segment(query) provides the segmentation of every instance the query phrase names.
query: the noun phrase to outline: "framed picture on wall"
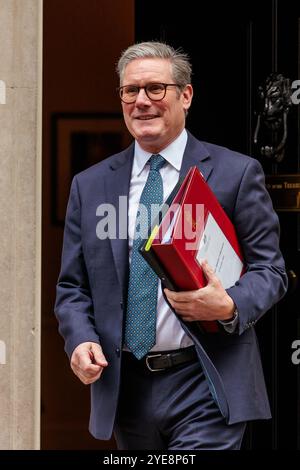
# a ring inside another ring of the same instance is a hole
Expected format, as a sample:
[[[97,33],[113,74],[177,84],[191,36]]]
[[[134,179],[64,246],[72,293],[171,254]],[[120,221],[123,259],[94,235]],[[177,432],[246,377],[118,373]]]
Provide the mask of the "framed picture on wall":
[[[70,187],[73,177],[78,173],[113,154],[125,149],[131,142],[132,138],[126,128],[121,114],[95,113],[90,114],[80,113],[57,113],[52,116],[51,130],[52,140],[53,185],[52,210],[52,220],[54,224],[64,225],[64,221]]]

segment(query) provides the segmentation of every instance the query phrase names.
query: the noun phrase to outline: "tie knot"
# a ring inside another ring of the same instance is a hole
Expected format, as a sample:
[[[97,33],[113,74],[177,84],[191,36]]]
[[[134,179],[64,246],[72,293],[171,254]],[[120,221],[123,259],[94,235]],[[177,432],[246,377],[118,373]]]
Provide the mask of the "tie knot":
[[[165,163],[165,159],[159,154],[154,154],[150,157],[149,161],[150,165],[150,170],[158,171],[162,168]]]

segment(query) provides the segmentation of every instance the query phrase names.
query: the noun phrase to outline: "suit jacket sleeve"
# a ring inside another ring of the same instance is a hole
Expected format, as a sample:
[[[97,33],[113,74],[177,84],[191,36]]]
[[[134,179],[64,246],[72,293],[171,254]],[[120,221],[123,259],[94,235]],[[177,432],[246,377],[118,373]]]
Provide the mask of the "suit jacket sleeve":
[[[55,308],[55,313],[59,322],[59,330],[65,341],[65,350],[70,358],[73,351],[80,343],[90,341],[99,343],[99,338],[94,325],[94,319],[93,306],[86,267],[82,249],[81,230],[81,212],[80,197],[76,177],[75,177],[72,183],[66,216],[65,225],[61,269],[59,276],[57,287],[57,294]]]
[[[277,215],[274,211],[270,197],[265,187],[264,175],[261,165],[256,160],[251,159],[246,167],[242,177],[237,196],[234,213],[234,222],[244,255],[247,267],[247,271],[235,285],[227,290],[237,307],[239,314],[239,323],[238,330],[239,334],[254,325],[259,318],[277,302],[285,293],[287,286],[287,279],[284,262],[279,246],[279,224]]]

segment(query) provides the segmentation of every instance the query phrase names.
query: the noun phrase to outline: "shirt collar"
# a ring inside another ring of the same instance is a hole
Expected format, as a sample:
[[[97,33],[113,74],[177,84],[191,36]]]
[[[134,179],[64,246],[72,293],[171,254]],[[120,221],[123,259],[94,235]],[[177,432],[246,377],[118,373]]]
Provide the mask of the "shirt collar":
[[[179,172],[182,164],[183,156],[187,141],[187,133],[185,129],[183,129],[179,136],[168,146],[159,153],[162,157]],[[152,153],[147,152],[141,148],[137,141],[135,141],[134,160],[133,170],[134,174],[138,175],[141,173],[150,157],[151,157]]]

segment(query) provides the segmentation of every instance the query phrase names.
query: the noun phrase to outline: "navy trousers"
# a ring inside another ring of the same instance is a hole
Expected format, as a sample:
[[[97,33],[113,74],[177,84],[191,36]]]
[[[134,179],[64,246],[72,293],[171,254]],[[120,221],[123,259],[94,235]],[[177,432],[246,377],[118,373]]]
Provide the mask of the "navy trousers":
[[[186,364],[176,366],[161,372],[151,372],[130,353],[123,353],[122,364],[121,387],[114,433],[118,449],[123,450],[239,450],[247,423],[238,423],[231,425],[227,425],[211,395],[201,365],[197,359]]]

